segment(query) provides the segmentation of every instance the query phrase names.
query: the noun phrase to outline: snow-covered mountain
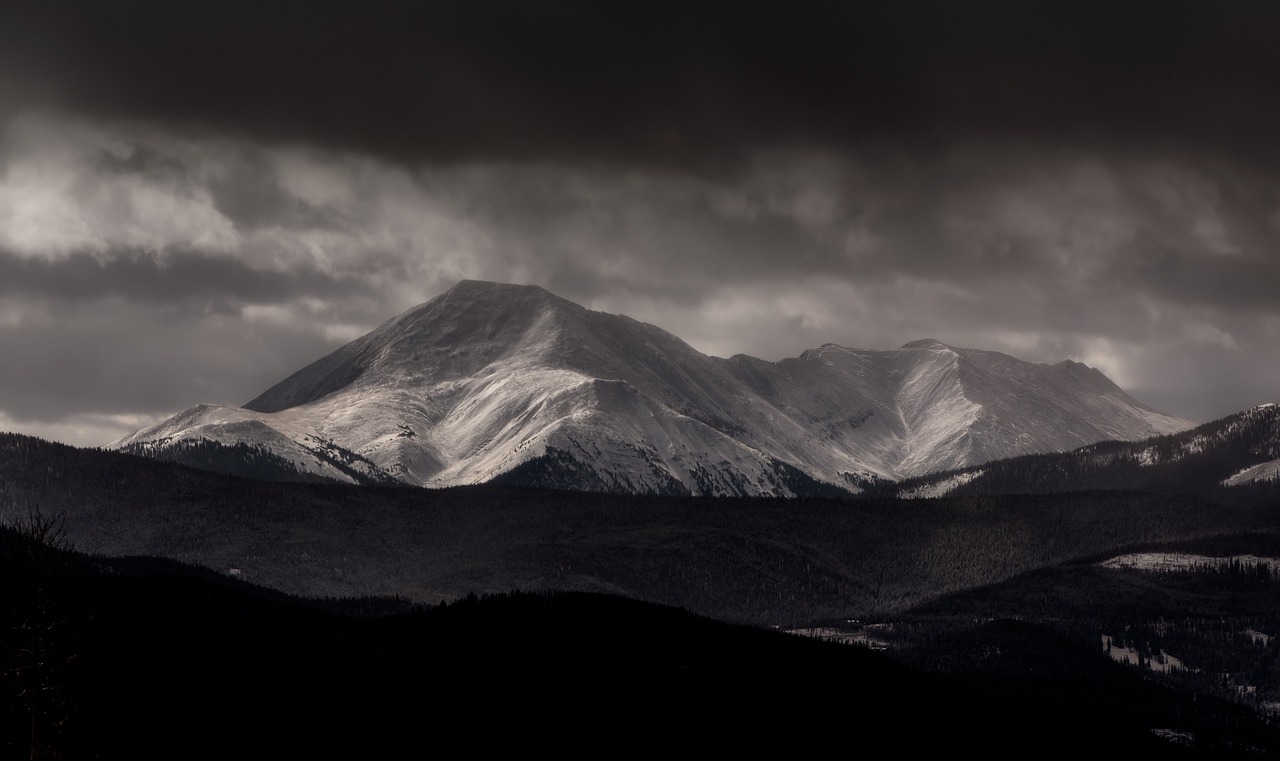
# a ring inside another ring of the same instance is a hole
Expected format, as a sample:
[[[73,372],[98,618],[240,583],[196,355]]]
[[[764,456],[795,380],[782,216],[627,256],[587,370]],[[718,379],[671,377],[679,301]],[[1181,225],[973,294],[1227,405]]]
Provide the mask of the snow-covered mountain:
[[[1180,432],[1138,441],[1111,441],[1083,446],[1070,452],[1016,457],[987,463],[977,467],[930,474],[896,483],[879,485],[875,493],[885,496],[912,497],[934,497],[946,495],[985,496],[999,494],[1057,493],[1077,491],[1157,491],[1211,494],[1225,487],[1280,483],[1280,406],[1265,404]]]
[[[1054,365],[1029,364],[999,353],[949,347],[934,340],[916,341],[894,350],[857,350],[829,344],[776,363],[739,355],[727,359],[703,355],[666,331],[622,316],[590,311],[537,287],[466,281],[295,373],[241,408],[200,405],[107,446],[150,453],[200,440],[258,447],[306,472],[348,481],[396,481],[430,487],[496,481],[582,489],[710,495],[793,495],[849,490],[879,479],[897,479],[1032,452],[1061,451],[1108,439],[1135,440],[1190,428],[1189,422],[1162,414],[1128,396],[1098,371],[1068,360]]]

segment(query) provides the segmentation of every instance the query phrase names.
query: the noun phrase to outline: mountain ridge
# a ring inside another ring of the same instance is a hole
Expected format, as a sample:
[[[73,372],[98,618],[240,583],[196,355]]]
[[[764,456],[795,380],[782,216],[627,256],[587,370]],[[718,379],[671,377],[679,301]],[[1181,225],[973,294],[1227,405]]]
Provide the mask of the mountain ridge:
[[[1110,438],[1134,439],[1186,429],[1191,423],[1157,412],[1129,396],[1101,373],[1078,363],[1032,364],[995,352],[950,347],[930,338],[911,342],[896,350],[860,350],[829,343],[775,363],[741,354],[726,359],[702,354],[671,333],[628,317],[590,310],[539,287],[467,280],[290,375],[239,408],[200,405],[108,445],[144,453],[194,439],[260,446],[294,463],[299,469],[343,480],[354,478],[325,464],[335,458],[369,478],[432,486],[478,483],[522,473],[530,482],[596,490],[694,494],[794,496],[862,486],[1034,451],[1059,451]]]
[[[1280,488],[1280,407],[1268,402],[1180,432],[1134,441],[1106,441],[1083,446],[1068,452],[1025,455],[958,470],[938,472],[883,486],[876,492],[883,496],[918,497],[1061,493],[1111,490],[1169,492],[1174,491],[1208,495],[1221,491],[1265,490],[1268,494]]]

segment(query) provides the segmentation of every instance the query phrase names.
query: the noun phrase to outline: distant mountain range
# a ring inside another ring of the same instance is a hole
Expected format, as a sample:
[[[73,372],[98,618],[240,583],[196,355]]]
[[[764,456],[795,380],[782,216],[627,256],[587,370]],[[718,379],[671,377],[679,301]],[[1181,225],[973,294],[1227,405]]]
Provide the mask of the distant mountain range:
[[[1068,360],[1052,365],[1025,363],[1001,353],[951,347],[928,339],[890,350],[860,350],[828,344],[775,363],[739,354],[726,359],[702,354],[668,332],[626,317],[592,311],[536,287],[465,281],[295,373],[242,407],[200,405],[108,445],[114,449],[233,472],[248,462],[265,477],[407,484],[438,487],[489,482],[630,493],[771,496],[848,494],[880,484],[1032,453],[1061,452],[1108,440],[1134,441],[1185,431],[1192,423],[1155,411],[1124,392],[1097,370]]]

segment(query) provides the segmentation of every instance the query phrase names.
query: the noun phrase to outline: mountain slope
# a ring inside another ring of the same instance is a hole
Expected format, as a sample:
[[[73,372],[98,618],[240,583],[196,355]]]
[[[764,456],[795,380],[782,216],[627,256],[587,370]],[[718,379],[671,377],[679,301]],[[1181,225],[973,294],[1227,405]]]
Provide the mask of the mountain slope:
[[[1280,490],[1280,406],[1264,404],[1185,431],[1134,442],[1112,441],[1089,445],[1064,453],[1031,455],[989,462],[981,466],[932,474],[885,486],[880,491],[887,496],[995,495],[1110,490],[1147,491],[1181,491],[1204,494],[1250,486],[1255,490]]]
[[[830,344],[777,363],[739,355],[728,359],[706,356],[657,327],[620,316],[591,311],[535,287],[466,281],[299,371],[240,408],[202,405],[108,446],[146,454],[194,440],[260,447],[305,472],[345,481],[395,481],[431,487],[492,481],[612,491],[717,495],[777,495],[822,494],[1028,452],[1065,450],[1108,438],[1136,439],[1185,429],[1190,424],[1144,407],[1097,372],[1073,363],[1035,366],[998,353],[951,348],[935,341],[914,342],[894,351],[865,351]]]

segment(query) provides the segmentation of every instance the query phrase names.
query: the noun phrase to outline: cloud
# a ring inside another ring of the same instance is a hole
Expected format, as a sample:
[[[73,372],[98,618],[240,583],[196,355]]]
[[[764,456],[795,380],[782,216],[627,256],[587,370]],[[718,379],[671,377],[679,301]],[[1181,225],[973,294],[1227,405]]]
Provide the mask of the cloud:
[[[23,255],[54,257],[82,250],[103,251],[114,246],[150,250],[177,245],[216,251],[232,250],[240,244],[232,223],[215,208],[201,171],[212,171],[210,157],[201,157],[199,146],[184,145],[147,129],[132,137],[123,129],[102,129],[77,120],[59,119],[40,114],[22,113],[8,124],[4,134],[5,155],[0,182],[0,246]]]

